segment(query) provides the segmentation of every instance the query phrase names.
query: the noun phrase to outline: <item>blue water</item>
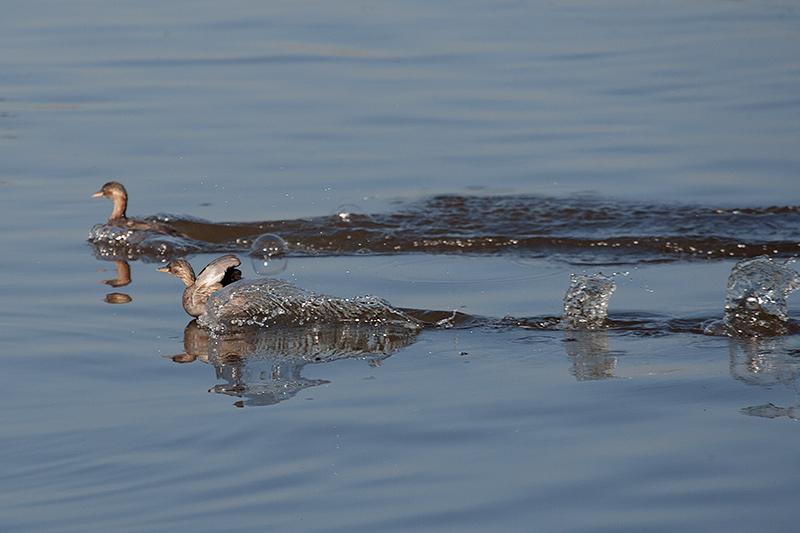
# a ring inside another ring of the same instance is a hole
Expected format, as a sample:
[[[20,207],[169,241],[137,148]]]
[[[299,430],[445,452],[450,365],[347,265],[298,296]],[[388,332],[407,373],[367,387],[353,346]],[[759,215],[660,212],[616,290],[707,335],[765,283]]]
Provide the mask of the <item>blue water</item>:
[[[192,2],[80,2],[10,2],[0,18],[0,347],[3,376],[0,391],[0,512],[4,528],[15,531],[214,531],[239,528],[302,531],[795,531],[798,519],[798,339],[725,339],[684,332],[615,329],[581,333],[520,328],[430,329],[388,355],[290,364],[264,351],[222,361],[177,363],[169,358],[185,352],[181,283],[146,261],[130,261],[132,282],[123,288],[97,283],[114,277],[115,263],[97,259],[86,241],[89,230],[109,216],[111,205],[90,195],[111,179],[123,182],[131,195],[129,214],[179,213],[214,221],[261,221],[326,216],[342,212],[391,213],[434,195],[595,198],[627,205],[702,205],[721,209],[800,205],[797,185],[800,168],[800,15],[792,2],[367,2],[218,3]],[[269,272],[309,290],[346,297],[373,293],[399,307],[452,310],[487,317],[558,316],[571,273],[619,272],[608,315],[679,320],[722,317],[727,279],[735,259],[686,257],[652,262],[633,254],[611,264],[568,256],[402,253],[290,256]],[[800,242],[800,224],[789,217],[777,233]],[[245,277],[257,277],[259,266],[242,255]],[[259,390],[290,382],[268,402]],[[130,303],[104,303],[111,292],[125,293]],[[800,318],[797,294],[788,298],[790,317]],[[189,257],[197,270],[215,255]],[[215,393],[233,385],[245,387],[234,394]]]

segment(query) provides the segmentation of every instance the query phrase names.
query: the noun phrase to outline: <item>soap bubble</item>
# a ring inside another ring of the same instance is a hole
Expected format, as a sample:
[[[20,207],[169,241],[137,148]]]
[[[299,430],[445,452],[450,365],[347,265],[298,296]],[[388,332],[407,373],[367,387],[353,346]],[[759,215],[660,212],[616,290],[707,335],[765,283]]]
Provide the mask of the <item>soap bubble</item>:
[[[250,247],[250,255],[257,257],[266,259],[275,257],[285,253],[287,246],[286,242],[279,236],[274,234],[269,233],[261,235],[254,240]]]
[[[251,263],[254,271],[258,274],[264,276],[273,276],[287,269],[288,262],[285,257],[267,258],[251,257]]]

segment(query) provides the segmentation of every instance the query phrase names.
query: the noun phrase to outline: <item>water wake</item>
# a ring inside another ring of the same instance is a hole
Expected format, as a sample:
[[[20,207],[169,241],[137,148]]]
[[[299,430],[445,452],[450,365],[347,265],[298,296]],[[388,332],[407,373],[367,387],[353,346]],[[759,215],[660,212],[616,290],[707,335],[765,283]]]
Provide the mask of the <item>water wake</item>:
[[[206,313],[198,319],[201,326],[217,333],[236,331],[247,328],[261,329],[273,327],[298,326],[321,324],[356,324],[370,326],[399,326],[414,330],[430,327],[446,328],[451,327],[462,328],[480,326],[503,327],[522,327],[530,329],[559,329],[573,331],[609,329],[625,329],[646,334],[661,334],[683,332],[735,337],[757,337],[787,335],[800,331],[798,323],[789,317],[786,300],[789,294],[800,287],[800,275],[785,263],[776,262],[767,256],[738,262],[730,274],[723,320],[683,319],[660,320],[641,313],[634,317],[608,317],[609,300],[616,289],[613,277],[599,273],[570,276],[570,285],[564,297],[564,309],[561,317],[511,318],[494,319],[467,315],[458,312],[396,308],[384,300],[374,296],[361,296],[349,298],[334,297],[302,289],[284,280],[269,278],[238,281],[212,294],[206,302]]]
[[[216,223],[180,215],[159,215],[153,219],[170,225],[189,238],[139,237],[110,234],[106,227],[101,225],[92,230],[89,240],[99,257],[114,259],[150,258],[161,261],[194,253],[259,252],[265,243],[256,241],[261,235],[270,234],[286,242],[270,252],[297,256],[312,255],[427,253],[509,254],[528,257],[542,257],[574,264],[607,264],[657,262],[696,258],[747,258],[762,255],[789,257],[800,251],[800,208],[793,206],[761,208],[721,209],[708,207],[618,202],[597,197],[479,196],[437,196],[408,204],[401,204],[394,212],[373,214],[339,213],[315,218],[244,223]]]

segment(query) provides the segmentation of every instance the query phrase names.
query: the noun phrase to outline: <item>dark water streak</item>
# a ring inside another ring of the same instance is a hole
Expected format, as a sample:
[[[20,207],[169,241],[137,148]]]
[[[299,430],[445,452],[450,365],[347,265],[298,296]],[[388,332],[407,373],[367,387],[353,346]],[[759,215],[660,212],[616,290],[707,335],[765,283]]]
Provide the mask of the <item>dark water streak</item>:
[[[401,206],[394,212],[370,214],[344,212],[311,218],[244,223],[240,222],[216,223],[179,215],[159,215],[153,218],[167,222],[190,239],[158,239],[156,246],[140,240],[134,247],[125,241],[99,238],[95,230],[90,237],[98,257],[153,260],[160,261],[194,253],[249,252],[253,240],[259,235],[271,232],[286,240],[288,256],[316,255],[429,253],[446,254],[498,254],[555,259],[571,264],[629,264],[707,258],[742,258],[763,255],[790,257],[800,252],[800,208],[796,206],[728,209],[701,206],[629,203],[588,196],[564,198],[528,196],[436,196]]]

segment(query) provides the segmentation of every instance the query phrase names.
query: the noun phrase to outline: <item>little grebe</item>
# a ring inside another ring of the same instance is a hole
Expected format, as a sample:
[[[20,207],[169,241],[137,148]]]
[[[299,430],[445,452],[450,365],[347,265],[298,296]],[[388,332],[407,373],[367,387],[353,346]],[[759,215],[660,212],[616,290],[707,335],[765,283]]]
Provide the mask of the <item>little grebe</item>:
[[[105,197],[113,201],[114,207],[111,215],[108,220],[109,225],[129,228],[135,230],[150,231],[175,236],[187,237],[187,236],[168,225],[161,222],[126,217],[127,200],[128,199],[126,190],[122,184],[113,181],[107,183],[96,193],[91,196],[96,197]]]
[[[207,265],[196,278],[190,263],[182,259],[171,261],[167,266],[156,269],[160,272],[170,273],[181,279],[185,285],[182,301],[185,311],[191,316],[198,317],[206,313],[206,302],[209,296],[218,290],[242,278],[242,272],[235,268],[241,264],[240,260],[234,255],[226,255],[216,259]]]

